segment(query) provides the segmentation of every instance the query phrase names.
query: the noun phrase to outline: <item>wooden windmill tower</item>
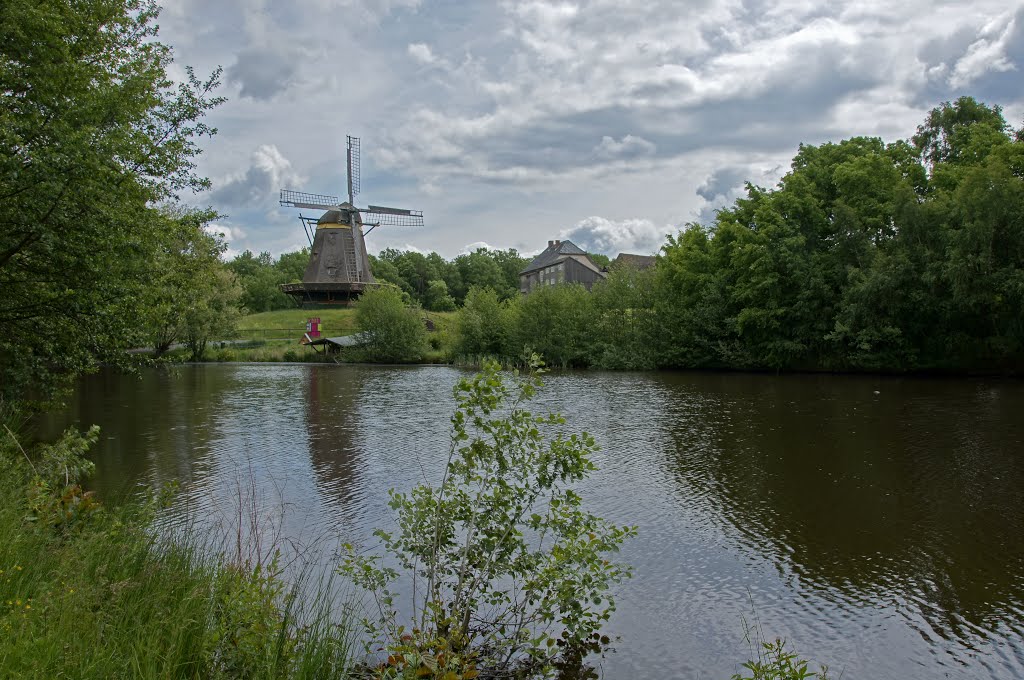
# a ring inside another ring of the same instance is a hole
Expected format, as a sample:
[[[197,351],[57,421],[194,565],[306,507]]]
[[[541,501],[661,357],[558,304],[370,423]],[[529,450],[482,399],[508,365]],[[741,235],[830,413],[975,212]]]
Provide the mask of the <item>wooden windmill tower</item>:
[[[423,213],[417,211],[370,205],[365,208],[356,208],[354,200],[360,189],[360,138],[347,136],[347,161],[348,201],[343,203],[335,196],[314,194],[282,189],[279,202],[283,206],[326,211],[318,218],[299,215],[311,247],[311,255],[301,283],[285,284],[280,287],[301,305],[344,304],[356,298],[368,288],[377,285],[371,273],[364,236],[378,226],[423,226]]]

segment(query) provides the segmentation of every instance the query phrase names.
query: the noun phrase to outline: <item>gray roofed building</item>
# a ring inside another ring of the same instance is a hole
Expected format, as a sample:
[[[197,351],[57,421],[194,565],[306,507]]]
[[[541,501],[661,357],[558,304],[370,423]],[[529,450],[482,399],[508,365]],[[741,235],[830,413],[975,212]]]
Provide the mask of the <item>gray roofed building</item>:
[[[589,290],[596,281],[605,278],[605,274],[592,260],[588,254],[570,241],[553,240],[548,242],[548,247],[534,258],[520,273],[520,289],[522,293],[527,293],[539,286],[552,285],[563,283],[579,283]]]
[[[646,269],[655,265],[657,260],[656,256],[639,255],[635,254],[621,253],[611,262],[611,268],[625,266],[640,270]]]

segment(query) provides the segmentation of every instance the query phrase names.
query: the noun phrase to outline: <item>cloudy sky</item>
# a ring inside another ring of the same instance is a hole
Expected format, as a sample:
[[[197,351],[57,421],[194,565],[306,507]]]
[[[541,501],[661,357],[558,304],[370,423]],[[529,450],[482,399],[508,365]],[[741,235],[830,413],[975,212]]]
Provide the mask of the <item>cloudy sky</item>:
[[[199,169],[214,181],[214,191],[189,200],[213,206],[228,216],[220,225],[234,252],[268,250],[277,254],[306,244],[296,210],[277,206],[279,188],[343,195],[345,134],[362,137],[362,192],[356,203],[423,209],[425,229],[379,228],[367,238],[371,253],[387,247],[415,248],[451,257],[478,244],[535,252],[553,238],[567,238],[592,251],[652,253],[684,223],[709,220],[716,209],[736,199],[745,181],[769,187],[780,178],[801,142],[814,144],[860,134],[892,139],[909,137],[931,107],[965,93],[1002,107],[1011,125],[1024,123],[1024,0],[815,2],[808,0],[596,0],[579,2],[407,0],[170,0],[160,18],[161,38],[175,48],[177,75],[189,64],[201,74],[223,65],[225,104],[209,117],[220,133],[205,142]]]

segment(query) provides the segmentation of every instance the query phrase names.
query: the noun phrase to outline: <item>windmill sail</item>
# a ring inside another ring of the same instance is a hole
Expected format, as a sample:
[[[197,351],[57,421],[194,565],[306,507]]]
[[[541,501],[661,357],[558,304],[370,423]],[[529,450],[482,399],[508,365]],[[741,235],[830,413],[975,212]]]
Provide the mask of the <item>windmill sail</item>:
[[[338,197],[329,195],[317,194],[282,189],[280,193],[280,205],[288,207],[329,210],[340,206],[340,201]]]
[[[362,215],[363,223],[372,227],[379,226],[418,227],[424,226],[424,220],[422,211],[408,210],[369,205],[367,209],[358,210]]]
[[[347,171],[349,203],[354,205],[354,198],[360,191],[360,165],[361,167],[360,139],[349,135],[347,138]]]

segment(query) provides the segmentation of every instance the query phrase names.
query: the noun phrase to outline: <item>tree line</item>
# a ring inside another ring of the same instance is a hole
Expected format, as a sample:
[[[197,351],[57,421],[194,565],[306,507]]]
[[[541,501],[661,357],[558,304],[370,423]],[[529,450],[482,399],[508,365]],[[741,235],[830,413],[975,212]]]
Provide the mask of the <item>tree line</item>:
[[[614,271],[590,293],[573,286],[547,288],[520,299],[503,301],[488,290],[471,290],[459,315],[456,352],[466,355],[485,354],[513,358],[529,346],[555,364],[609,368],[713,368],[773,370],[1021,372],[1024,360],[1024,129],[1013,130],[998,108],[964,97],[933,109],[911,138],[886,144],[878,138],[856,137],[836,143],[800,146],[789,171],[772,190],[747,184],[746,195],[718,212],[712,225],[690,224],[666,241],[653,272]]]
[[[462,305],[470,288],[475,286],[492,288],[506,301],[518,294],[518,273],[529,262],[514,249],[496,250],[481,248],[448,261],[435,252],[426,254],[389,248],[369,257],[372,273],[379,282],[394,285],[402,292],[407,303],[414,304],[431,311],[453,311]],[[268,251],[256,254],[248,250],[232,259],[227,266],[236,276],[243,290],[241,305],[252,313],[294,308],[294,302],[279,289],[281,284],[301,281],[309,256],[309,249],[284,254],[275,260]]]

